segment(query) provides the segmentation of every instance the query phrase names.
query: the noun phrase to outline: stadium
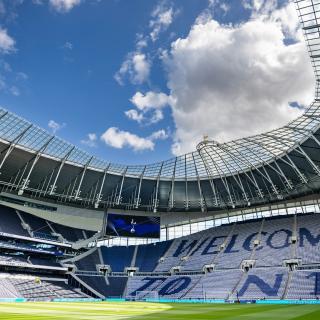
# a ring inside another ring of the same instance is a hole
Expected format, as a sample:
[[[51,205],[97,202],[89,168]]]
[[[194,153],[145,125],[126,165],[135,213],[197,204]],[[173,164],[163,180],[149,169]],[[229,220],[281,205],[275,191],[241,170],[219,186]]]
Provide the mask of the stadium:
[[[319,319],[320,311],[320,76],[320,2],[316,0],[294,0],[315,76],[315,97],[303,115],[280,128],[261,134],[221,143],[205,138],[197,146],[195,151],[161,162],[143,165],[121,165],[100,159],[61,139],[7,109],[0,110],[0,319],[144,319],[240,319],[244,318],[261,319]]]

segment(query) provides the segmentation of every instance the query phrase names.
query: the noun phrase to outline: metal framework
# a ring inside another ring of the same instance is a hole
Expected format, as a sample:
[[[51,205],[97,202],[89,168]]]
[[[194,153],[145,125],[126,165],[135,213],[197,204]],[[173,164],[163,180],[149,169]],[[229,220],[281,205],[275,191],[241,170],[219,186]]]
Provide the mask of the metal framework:
[[[320,51],[320,0],[295,0],[316,80],[315,99],[303,115],[283,127],[265,133],[220,144],[213,141],[204,141],[199,144],[196,151],[165,161],[147,165],[122,165],[111,163],[93,156],[4,109],[0,109],[0,183],[3,191],[8,191],[45,200],[50,200],[93,207],[97,209],[106,207],[127,208],[135,210],[147,210],[151,212],[178,211],[214,211],[255,206],[297,198],[318,193],[320,189]]]

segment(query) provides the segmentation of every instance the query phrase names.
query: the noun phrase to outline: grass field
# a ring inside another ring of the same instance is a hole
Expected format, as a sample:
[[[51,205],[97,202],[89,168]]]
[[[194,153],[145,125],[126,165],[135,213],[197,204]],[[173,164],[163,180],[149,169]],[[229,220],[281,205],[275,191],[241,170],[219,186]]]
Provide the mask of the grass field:
[[[239,305],[233,304],[229,305],[223,304],[166,304],[154,303],[132,302],[125,302],[113,303],[109,302],[85,303],[63,303],[59,302],[43,303],[37,303],[30,302],[26,303],[0,303],[0,319],[49,320],[49,319],[70,320],[75,320],[96,319],[101,320],[106,319],[119,320],[117,319],[156,320],[160,319],[169,320],[174,319],[181,320],[190,319],[194,320],[215,319],[242,320],[249,319],[253,320],[257,319],[262,320],[282,320],[291,319],[316,320],[320,319],[320,306],[314,305]]]

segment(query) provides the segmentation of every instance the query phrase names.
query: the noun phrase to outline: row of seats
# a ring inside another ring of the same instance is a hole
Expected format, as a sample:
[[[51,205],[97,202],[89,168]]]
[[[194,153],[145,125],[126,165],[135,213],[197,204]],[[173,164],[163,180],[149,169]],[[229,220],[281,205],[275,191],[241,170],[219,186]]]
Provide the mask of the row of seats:
[[[126,298],[133,299],[140,299],[148,297],[154,297],[155,292],[160,298],[181,299],[243,299],[247,300],[268,299],[317,299],[320,294],[320,270],[302,270],[288,271],[288,269],[283,267],[270,267],[268,268],[253,268],[248,273],[238,269],[232,270],[220,270],[214,271],[205,275],[195,275],[151,276],[134,276],[128,278],[127,292],[124,292]]]
[[[33,279],[28,280],[26,279],[8,279],[14,285],[15,289],[19,292],[20,296],[29,300],[48,300],[66,298],[84,298],[89,297],[83,293],[72,288],[65,283],[60,281],[36,281]]]
[[[61,267],[60,263],[48,257],[47,258],[30,256],[29,258],[26,256],[19,255],[5,254],[0,254],[0,264],[2,262],[15,264],[19,264],[23,263],[27,264],[54,267]]]
[[[1,274],[0,283],[0,298],[25,298],[29,300],[48,300],[66,298],[87,298],[88,296],[80,291],[70,286],[65,282],[60,280],[60,281],[54,279],[50,280],[41,280],[38,278],[33,277],[13,276],[5,274]]]

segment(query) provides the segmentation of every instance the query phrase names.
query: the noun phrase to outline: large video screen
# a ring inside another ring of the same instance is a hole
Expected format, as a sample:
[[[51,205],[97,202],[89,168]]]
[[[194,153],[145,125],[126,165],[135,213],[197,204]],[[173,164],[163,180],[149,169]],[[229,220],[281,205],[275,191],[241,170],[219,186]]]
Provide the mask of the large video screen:
[[[112,213],[108,212],[107,214],[106,235],[112,236],[123,237],[128,237],[151,238],[160,238],[160,217],[142,216],[131,215]]]

